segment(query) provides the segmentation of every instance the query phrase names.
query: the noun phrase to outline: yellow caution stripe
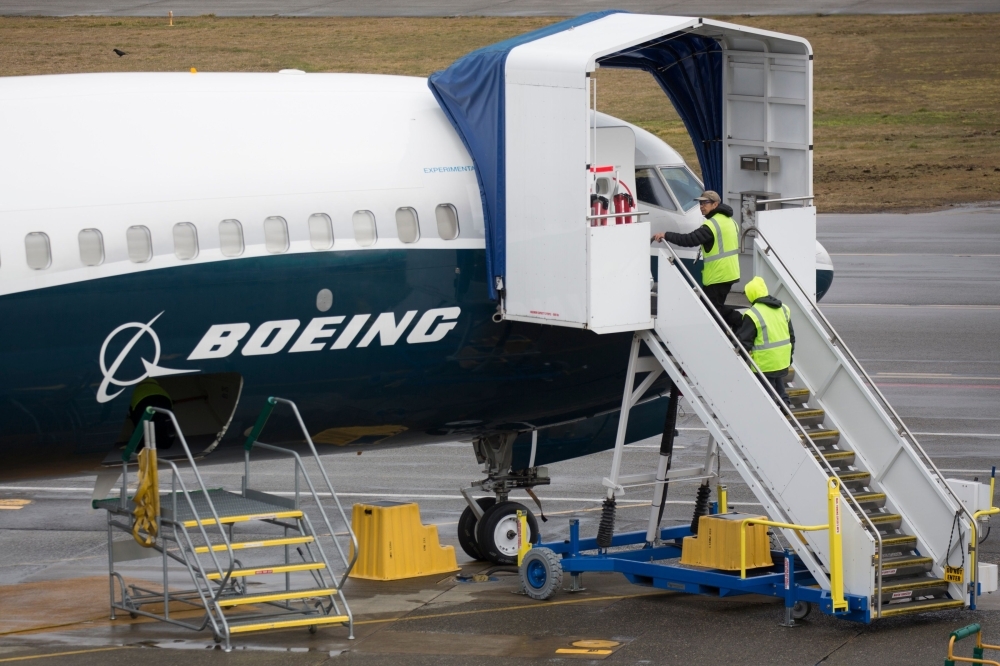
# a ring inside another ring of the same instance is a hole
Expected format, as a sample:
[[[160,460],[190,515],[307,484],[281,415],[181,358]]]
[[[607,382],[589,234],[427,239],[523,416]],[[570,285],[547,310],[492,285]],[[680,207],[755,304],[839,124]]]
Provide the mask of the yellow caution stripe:
[[[896,546],[908,544],[916,544],[917,540],[916,536],[907,535],[902,536],[882,538],[882,542],[883,546]]]
[[[325,564],[321,562],[317,563],[283,564],[268,565],[264,567],[237,569],[232,572],[231,577],[240,577],[302,571],[316,570],[325,568]],[[221,577],[218,572],[213,572],[206,575],[208,580],[219,580]]]
[[[883,593],[893,592],[900,590],[916,590],[949,585],[944,579],[929,578],[924,580],[896,583],[883,585],[882,589]]]
[[[310,536],[303,536],[244,542],[235,542],[231,544],[231,548],[235,550],[290,545],[313,543],[314,538]],[[213,552],[226,551],[226,546],[222,543],[211,547]],[[196,553],[203,554],[208,552],[208,546],[200,546],[195,548]]]
[[[347,623],[350,619],[345,615],[339,616],[314,616],[291,620],[282,620],[251,624],[230,626],[230,634],[234,634],[275,629],[297,627]]]
[[[835,451],[831,452],[822,454],[825,459],[829,461],[832,461],[849,459],[853,460],[855,455],[854,451]]]
[[[218,604],[222,607],[230,607],[250,604],[302,599],[317,597],[329,596],[337,592],[336,588],[320,588],[318,589],[312,589],[273,593],[264,593],[253,595],[246,595],[235,597],[219,599]]]
[[[852,496],[859,504],[863,503],[867,503],[885,500],[887,496],[883,493],[876,492],[872,493],[861,493]]]
[[[913,558],[899,560],[883,561],[882,566],[883,571],[887,569],[897,569],[921,565],[932,564],[934,560],[930,557],[915,557]]]
[[[229,524],[257,520],[272,520],[284,518],[298,518],[303,516],[302,511],[298,510],[291,510],[272,513],[225,516],[220,517],[219,524]],[[188,520],[182,524],[186,527],[197,527],[199,524],[204,525],[213,525],[217,522],[213,519],[205,519],[200,521],[196,520]]]
[[[560,648],[555,651],[556,654],[579,655],[607,656],[612,654],[612,650],[608,649],[578,648]]]
[[[901,515],[897,514],[885,513],[887,514],[880,514],[870,515],[869,518],[873,524],[878,525],[884,523],[889,523],[901,520]]]
[[[860,481],[866,479],[870,479],[871,475],[869,472],[847,472],[836,475],[843,483]]]
[[[883,606],[881,613],[883,618],[901,614],[923,612],[965,607],[965,602],[962,600],[943,600],[935,603],[920,603]]]

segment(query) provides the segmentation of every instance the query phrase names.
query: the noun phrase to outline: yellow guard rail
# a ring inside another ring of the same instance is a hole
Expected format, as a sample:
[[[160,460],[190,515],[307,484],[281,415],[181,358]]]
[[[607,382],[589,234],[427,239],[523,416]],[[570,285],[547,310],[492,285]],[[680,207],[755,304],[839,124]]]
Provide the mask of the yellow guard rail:
[[[840,504],[840,478],[832,477],[828,479],[828,524],[808,526],[779,522],[755,518],[749,518],[742,521],[740,526],[741,578],[746,579],[746,525],[761,525],[794,530],[799,532],[828,530],[830,546],[830,576],[831,594],[834,612],[848,611],[848,604],[844,597],[843,582],[843,567]]]
[[[984,659],[984,649],[996,650],[1000,650],[1000,646],[991,645],[982,643],[981,628],[979,623],[966,626],[951,633],[948,648],[948,653],[945,662],[945,666],[955,666],[957,662],[962,662],[978,664],[986,664],[994,666],[1000,666],[1000,662]],[[976,638],[976,645],[973,651],[973,658],[955,656],[953,652],[956,640],[962,640],[974,635]]]

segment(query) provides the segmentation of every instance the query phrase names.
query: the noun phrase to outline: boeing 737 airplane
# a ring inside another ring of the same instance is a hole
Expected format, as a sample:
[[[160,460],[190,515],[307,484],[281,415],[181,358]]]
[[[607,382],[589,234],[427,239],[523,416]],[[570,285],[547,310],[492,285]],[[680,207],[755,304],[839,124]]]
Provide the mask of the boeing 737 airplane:
[[[8,78],[0,81],[0,115],[7,130],[0,176],[0,449],[5,477],[87,469],[126,440],[134,427],[128,416],[132,390],[151,377],[169,394],[183,431],[201,452],[240,443],[269,395],[296,401],[316,442],[334,450],[469,440],[502,501],[511,490],[548,482],[539,466],[613,447],[631,334],[598,335],[582,329],[500,321],[486,285],[484,215],[474,164],[422,77],[284,72],[273,74],[93,74]],[[636,194],[655,231],[690,231],[702,223],[694,202],[703,185],[673,149],[641,128],[600,114],[599,127],[628,127],[635,133]],[[663,427],[666,404],[660,384],[630,418],[628,442],[658,435]],[[269,439],[299,439],[296,423],[275,413],[268,428]],[[833,279],[829,257],[818,247],[820,297]]]

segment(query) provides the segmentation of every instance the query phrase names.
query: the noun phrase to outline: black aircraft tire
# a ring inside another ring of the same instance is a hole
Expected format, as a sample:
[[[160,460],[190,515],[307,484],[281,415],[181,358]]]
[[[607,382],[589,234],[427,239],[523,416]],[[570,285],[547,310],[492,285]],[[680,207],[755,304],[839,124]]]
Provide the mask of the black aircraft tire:
[[[482,561],[486,559],[478,546],[476,535],[476,528],[478,521],[470,507],[466,506],[460,517],[458,523],[457,532],[459,543],[463,551],[471,558],[478,561]],[[476,501],[484,512],[496,504],[496,499],[492,497],[478,498]]]
[[[509,565],[517,563],[517,519],[516,514],[518,510],[526,511],[531,543],[535,542],[539,533],[537,522],[533,514],[522,504],[510,501],[494,505],[486,512],[476,528],[477,544],[485,559],[497,565]]]

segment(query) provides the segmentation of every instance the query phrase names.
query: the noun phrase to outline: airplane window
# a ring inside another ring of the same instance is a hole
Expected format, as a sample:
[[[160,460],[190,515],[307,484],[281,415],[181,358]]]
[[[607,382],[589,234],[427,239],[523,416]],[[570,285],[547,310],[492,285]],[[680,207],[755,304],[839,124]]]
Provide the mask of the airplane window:
[[[147,227],[139,225],[129,227],[126,231],[126,238],[127,250],[130,261],[137,263],[142,263],[150,261],[152,257],[152,246],[150,233]]]
[[[641,202],[653,205],[668,210],[676,210],[676,207],[670,197],[666,189],[658,177],[654,169],[646,168],[642,169],[636,169],[635,174],[636,191],[637,197]]]
[[[186,222],[174,224],[173,231],[174,252],[177,258],[183,260],[190,260],[198,256],[199,249],[197,231],[196,227],[192,223]]]
[[[406,207],[400,207],[395,213],[398,237],[404,243],[412,243],[417,241],[420,235],[417,212],[414,208]]]
[[[86,266],[96,266],[102,264],[105,258],[104,252],[103,239],[101,232],[96,229],[84,229],[79,232],[78,237],[79,251],[81,262]]]
[[[687,211],[696,205],[695,198],[702,194],[702,186],[687,167],[661,167],[660,170],[683,209]]]
[[[281,217],[273,216],[265,219],[264,224],[265,247],[269,253],[278,254],[286,252],[289,247],[289,239],[286,220]]]
[[[219,226],[220,244],[220,248],[223,255],[227,257],[236,257],[241,255],[244,250],[244,245],[242,229],[240,222],[234,219],[228,219],[220,222]]]
[[[459,233],[459,222],[457,210],[453,204],[441,204],[436,207],[436,215],[438,232],[440,237],[445,240],[452,240],[458,237]]]
[[[31,232],[26,235],[25,240],[25,246],[27,263],[30,268],[36,270],[42,270],[48,268],[51,264],[51,253],[49,239],[46,233],[36,232]]]
[[[360,210],[353,213],[352,220],[356,242],[361,246],[365,247],[372,246],[377,240],[377,233],[375,215],[370,211],[364,210]]]
[[[334,241],[332,225],[331,219],[328,215],[321,213],[310,215],[308,222],[311,244],[314,250],[329,250],[333,245]]]

